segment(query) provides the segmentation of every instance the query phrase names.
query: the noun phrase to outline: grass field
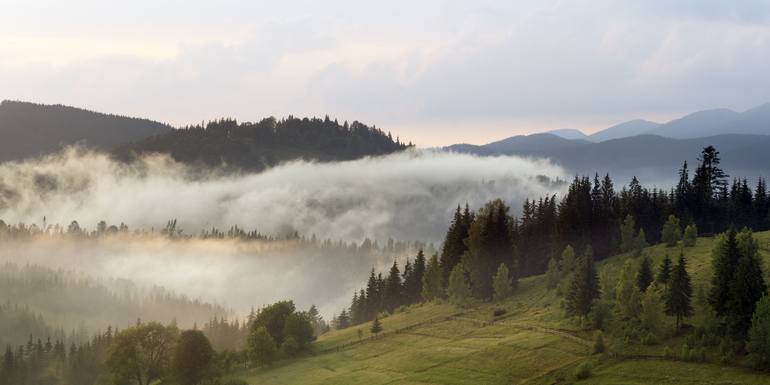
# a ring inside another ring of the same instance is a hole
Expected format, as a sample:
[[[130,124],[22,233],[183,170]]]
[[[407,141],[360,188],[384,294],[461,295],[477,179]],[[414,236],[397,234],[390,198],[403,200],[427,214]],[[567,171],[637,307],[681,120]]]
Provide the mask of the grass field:
[[[770,384],[770,375],[759,373],[737,366],[726,366],[713,363],[690,363],[662,359],[663,346],[670,346],[675,352],[682,344],[681,337],[668,339],[651,346],[632,344],[607,336],[608,354],[591,355],[591,333],[583,330],[575,320],[566,319],[561,306],[562,300],[553,290],[546,289],[543,276],[523,279],[514,296],[503,304],[484,303],[461,309],[448,304],[424,304],[410,307],[381,320],[384,334],[375,339],[370,339],[369,324],[330,333],[320,337],[314,346],[315,354],[290,361],[278,362],[269,368],[244,371],[234,376],[251,384],[545,384],[578,382],[588,384]],[[702,286],[706,288],[711,272],[711,239],[701,238],[695,248],[684,249],[695,290]],[[602,278],[615,281],[628,255],[619,255],[598,264]],[[675,261],[680,249],[660,246],[649,247],[646,251],[656,267],[668,252]],[[766,267],[770,261],[770,232],[757,234]],[[575,379],[574,373],[577,366],[587,362],[592,366],[592,377],[581,381]],[[506,315],[493,321],[492,311],[501,308],[506,310]],[[359,340],[358,329],[362,330],[363,338]]]

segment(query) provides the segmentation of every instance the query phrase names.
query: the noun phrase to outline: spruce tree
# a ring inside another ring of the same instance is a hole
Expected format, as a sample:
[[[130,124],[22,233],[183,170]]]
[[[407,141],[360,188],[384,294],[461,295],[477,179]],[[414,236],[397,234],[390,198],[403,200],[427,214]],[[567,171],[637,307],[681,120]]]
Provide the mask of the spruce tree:
[[[438,256],[434,254],[428,262],[422,282],[422,288],[421,295],[423,300],[428,301],[438,300],[444,296],[444,291],[443,272],[439,264]]]
[[[385,282],[384,300],[385,306],[385,310],[392,313],[396,308],[402,304],[402,299],[403,289],[400,272],[396,261],[395,260],[389,272],[387,280]]]
[[[653,281],[653,275],[649,258],[645,256],[642,260],[640,264],[639,270],[636,276],[637,287],[638,287],[640,292],[645,292],[649,286]]]
[[[766,294],[767,289],[762,272],[758,251],[759,247],[750,230],[745,229],[737,235],[737,244],[741,254],[734,273],[734,277],[730,284],[729,291],[730,300],[728,303],[727,322],[732,335],[738,338],[745,338],[751,323],[752,315],[754,314],[757,302]]]
[[[715,242],[712,252],[712,262],[713,276],[711,282],[711,287],[708,300],[711,305],[718,316],[724,316],[728,314],[731,300],[731,286],[734,279],[735,269],[740,258],[740,252],[738,248],[737,238],[737,234],[734,228],[730,228],[726,233],[719,236]]]
[[[493,280],[494,296],[494,301],[502,301],[508,298],[512,295],[513,291],[509,270],[505,264],[500,264]]]
[[[658,274],[656,278],[656,282],[663,288],[667,287],[670,281],[671,275],[672,265],[672,261],[668,254],[666,254],[659,268]]]
[[[770,371],[770,296],[765,295],[757,304],[755,311],[752,317],[752,322],[751,327],[748,333],[748,340],[747,349],[750,354],[750,357],[756,369]]]
[[[546,273],[546,280],[548,289],[552,289],[556,288],[560,280],[560,273],[558,263],[555,258],[551,257],[549,261]]]
[[[697,228],[694,223],[690,223],[685,229],[682,239],[684,247],[695,247],[697,240]]]
[[[692,290],[690,276],[686,269],[686,261],[684,255],[680,254],[678,264],[673,268],[670,285],[667,292],[666,305],[666,314],[672,316],[676,317],[676,328],[679,329],[682,319],[692,315],[693,309],[691,304]]]
[[[620,225],[620,229],[621,245],[620,243],[621,252],[625,253],[633,250],[636,244],[635,240],[636,227],[636,223],[633,217],[629,213]]]
[[[668,219],[664,224],[661,233],[661,241],[669,247],[675,247],[680,240],[682,236],[682,232],[679,219],[673,215],[669,215]]]
[[[600,295],[598,274],[595,268],[592,253],[587,252],[577,259],[576,266],[566,298],[567,302],[567,314],[573,316],[578,316],[584,319],[590,312],[594,302]]]
[[[378,317],[375,317],[372,323],[370,330],[371,333],[376,336],[382,331],[382,328],[381,323]]]

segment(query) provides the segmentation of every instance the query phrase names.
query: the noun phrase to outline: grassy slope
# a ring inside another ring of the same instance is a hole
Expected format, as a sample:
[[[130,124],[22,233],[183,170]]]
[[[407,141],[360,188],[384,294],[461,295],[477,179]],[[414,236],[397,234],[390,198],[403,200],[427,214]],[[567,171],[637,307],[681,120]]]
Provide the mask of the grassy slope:
[[[254,384],[538,384],[567,383],[574,381],[573,372],[578,364],[588,361],[594,366],[594,376],[581,383],[600,384],[637,384],[660,383],[709,384],[770,384],[770,377],[741,368],[716,365],[657,360],[623,359],[624,354],[661,355],[665,344],[678,351],[682,339],[670,339],[653,346],[627,345],[608,335],[607,344],[614,356],[590,356],[590,335],[580,329],[575,322],[564,318],[560,297],[545,288],[543,276],[523,279],[513,298],[502,304],[480,304],[468,309],[459,309],[447,304],[422,304],[382,319],[385,334],[374,340],[369,339],[368,324],[359,327],[365,338],[359,342],[357,328],[335,331],[321,337],[315,347],[319,354],[288,362],[280,362],[270,368],[246,371],[236,376]],[[685,250],[695,289],[707,283],[711,273],[710,261],[711,239],[699,239],[697,247]],[[621,268],[628,256],[620,255],[600,263],[600,274],[605,279],[615,282]],[[666,252],[675,259],[679,249],[654,246],[645,250],[657,267]],[[766,267],[770,265],[770,232],[758,234]],[[504,318],[492,323],[492,309],[504,307],[508,312]]]

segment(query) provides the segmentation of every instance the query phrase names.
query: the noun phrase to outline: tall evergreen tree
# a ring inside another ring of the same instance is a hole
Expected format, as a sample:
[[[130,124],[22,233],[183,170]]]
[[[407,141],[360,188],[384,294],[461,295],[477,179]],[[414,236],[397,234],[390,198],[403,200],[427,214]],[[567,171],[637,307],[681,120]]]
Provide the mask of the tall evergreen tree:
[[[444,295],[444,291],[443,272],[438,260],[438,256],[434,254],[430,259],[427,264],[425,273],[423,277],[421,295],[423,300],[427,301],[431,301],[442,298]]]
[[[594,301],[599,298],[600,294],[599,283],[599,278],[596,270],[594,264],[592,252],[588,249],[587,252],[580,256],[577,261],[575,271],[566,297],[567,303],[567,314],[584,318],[588,315],[592,308]]]
[[[443,274],[443,280],[446,282],[451,271],[457,263],[459,263],[463,255],[468,250],[465,241],[468,235],[469,227],[473,220],[473,215],[470,210],[467,204],[463,212],[458,204],[452,221],[447,232],[442,248],[440,261]]]
[[[396,308],[402,304],[403,288],[402,286],[401,275],[396,261],[394,261],[385,284],[384,298],[385,310],[392,313]]]
[[[731,300],[731,286],[735,276],[735,269],[740,258],[740,252],[738,248],[737,237],[737,233],[734,228],[730,228],[725,234],[719,236],[716,241],[712,253],[712,262],[713,276],[711,282],[711,288],[708,300],[718,316],[724,316],[728,314]]]
[[[653,275],[651,267],[650,259],[648,257],[644,257],[640,264],[639,270],[636,276],[636,280],[637,286],[640,292],[644,293],[653,281]]]
[[[734,277],[728,286],[730,300],[727,305],[727,323],[732,335],[741,338],[745,337],[751,325],[751,318],[754,313],[757,303],[766,293],[767,289],[762,272],[760,258],[758,252],[759,246],[749,230],[745,229],[738,234],[736,238],[740,256],[734,271]]]
[[[656,278],[656,281],[660,286],[665,287],[669,284],[671,276],[672,267],[672,263],[671,259],[667,253],[659,268],[658,274]]]
[[[463,264],[469,273],[474,297],[481,299],[491,299],[493,293],[492,278],[500,263],[505,263],[509,266],[513,266],[513,241],[512,237],[513,223],[512,218],[508,215],[509,208],[502,200],[498,199],[486,204],[479,212],[470,228],[468,238],[468,252],[463,255]]]
[[[686,261],[684,255],[681,254],[677,265],[673,268],[672,273],[671,282],[666,293],[666,314],[672,316],[676,317],[676,328],[679,329],[682,319],[692,315],[693,309],[691,304],[692,290],[690,276],[686,269]]]

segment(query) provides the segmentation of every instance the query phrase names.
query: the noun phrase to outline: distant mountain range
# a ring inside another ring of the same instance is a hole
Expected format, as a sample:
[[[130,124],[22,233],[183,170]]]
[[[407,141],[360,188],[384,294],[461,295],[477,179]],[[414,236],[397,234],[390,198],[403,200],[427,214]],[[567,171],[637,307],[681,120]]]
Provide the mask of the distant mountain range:
[[[736,177],[770,176],[770,103],[740,113],[726,109],[715,109],[696,112],[664,124],[638,119],[616,125],[589,135],[574,129],[562,129],[536,134],[515,136],[483,145],[459,144],[445,147],[446,150],[487,156],[512,155],[549,158],[571,172],[580,174],[609,173],[624,182],[636,175],[644,182],[667,184],[676,180],[676,171],[685,160],[694,165],[703,146],[713,145],[720,151],[724,169]]]
[[[641,119],[624,122],[591,134],[587,135],[576,129],[559,129],[546,132],[569,140],[580,139],[597,142],[645,134],[649,134],[678,139],[687,139],[729,134],[745,134],[770,135],[770,102],[740,113],[729,109],[712,109],[695,112],[663,124]]]
[[[154,135],[166,133],[172,130],[171,126],[154,121],[101,113],[59,105],[46,105],[14,101],[1,101],[0,106],[0,161],[16,160],[54,152],[67,145],[78,143],[97,148],[108,149],[115,145],[142,139]]]

